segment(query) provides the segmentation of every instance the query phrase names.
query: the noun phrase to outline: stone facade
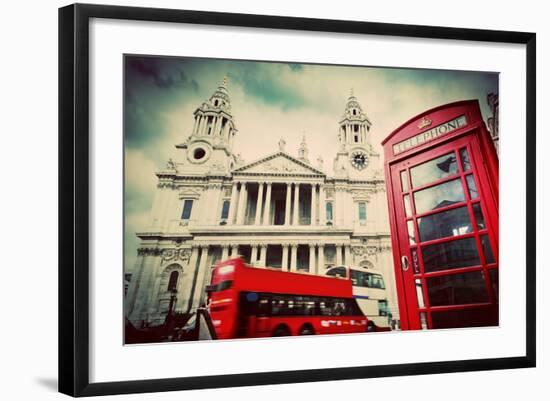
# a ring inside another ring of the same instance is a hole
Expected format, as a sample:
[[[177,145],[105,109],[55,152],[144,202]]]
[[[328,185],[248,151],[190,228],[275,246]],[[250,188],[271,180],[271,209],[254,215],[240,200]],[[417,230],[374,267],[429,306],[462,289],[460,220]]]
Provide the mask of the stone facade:
[[[276,267],[286,270],[323,274],[327,267],[343,264],[378,269],[384,274],[388,291],[389,308],[396,319],[398,315],[383,173],[379,168],[379,155],[370,145],[371,123],[354,96],[350,95],[338,127],[339,146],[334,159],[332,176],[324,172],[322,160],[318,159],[315,167],[309,162],[307,145],[304,138],[296,156],[287,153],[285,139],[279,141],[278,149],[247,164],[234,152],[233,143],[238,131],[232,113],[227,86],[225,80],[209,99],[197,108],[194,114],[194,129],[185,142],[176,145],[182,155],[176,161],[169,160],[165,169],[157,172],[158,184],[152,208],[150,226],[137,234],[141,241],[126,300],[126,315],[137,326],[162,323],[167,312],[171,296],[176,295],[176,311],[192,312],[205,301],[205,285],[209,282],[211,268],[217,261],[240,255],[252,265]]]

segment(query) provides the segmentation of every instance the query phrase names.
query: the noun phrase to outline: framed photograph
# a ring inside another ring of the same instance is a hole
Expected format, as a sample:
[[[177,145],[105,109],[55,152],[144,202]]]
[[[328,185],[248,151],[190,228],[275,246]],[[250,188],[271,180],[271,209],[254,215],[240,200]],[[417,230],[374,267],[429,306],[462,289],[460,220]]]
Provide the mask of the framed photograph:
[[[535,364],[535,34],[528,33],[192,11],[77,4],[59,9],[59,391],[74,396],[85,396],[531,367]]]

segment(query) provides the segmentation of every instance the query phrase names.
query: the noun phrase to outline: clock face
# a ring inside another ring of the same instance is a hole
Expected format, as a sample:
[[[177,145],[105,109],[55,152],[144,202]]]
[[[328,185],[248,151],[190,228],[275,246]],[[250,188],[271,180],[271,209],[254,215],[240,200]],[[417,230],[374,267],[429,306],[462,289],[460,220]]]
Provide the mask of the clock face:
[[[368,166],[368,158],[367,154],[361,151],[355,151],[351,154],[350,161],[353,167],[359,170],[361,170]]]

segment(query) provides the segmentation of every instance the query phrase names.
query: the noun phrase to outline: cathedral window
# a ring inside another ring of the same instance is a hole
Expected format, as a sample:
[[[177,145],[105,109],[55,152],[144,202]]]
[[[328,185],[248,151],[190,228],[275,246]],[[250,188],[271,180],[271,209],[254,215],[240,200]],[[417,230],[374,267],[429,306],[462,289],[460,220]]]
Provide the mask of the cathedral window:
[[[230,201],[228,200],[224,200],[222,207],[221,215],[221,219],[227,219],[229,214]]]
[[[326,205],[326,217],[327,221],[332,221],[333,219],[333,206],[332,202],[327,202]]]
[[[359,219],[361,222],[365,222],[366,220],[366,203],[364,202],[359,202],[358,205],[358,209]]]
[[[172,291],[176,291],[179,274],[179,272],[177,271],[172,271],[169,277],[168,288],[167,286],[167,291],[171,292]]]
[[[182,213],[181,218],[183,220],[189,220],[190,217],[193,204],[193,200],[189,199],[185,199],[187,200],[184,200]]]
[[[194,150],[193,155],[194,159],[196,160],[200,160],[206,155],[206,151],[202,148],[198,148]]]

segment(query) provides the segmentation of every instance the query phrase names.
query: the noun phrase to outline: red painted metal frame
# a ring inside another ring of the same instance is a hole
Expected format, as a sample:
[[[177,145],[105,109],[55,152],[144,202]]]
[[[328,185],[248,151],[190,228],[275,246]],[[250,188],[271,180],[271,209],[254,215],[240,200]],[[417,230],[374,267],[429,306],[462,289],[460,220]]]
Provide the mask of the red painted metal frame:
[[[498,158],[492,141],[483,121],[477,100],[469,100],[444,105],[425,112],[409,120],[393,132],[382,142],[385,154],[385,170],[394,265],[402,329],[421,329],[420,312],[426,312],[428,327],[432,327],[431,311],[463,310],[483,306],[495,306],[497,301],[491,285],[489,270],[498,268]],[[476,304],[433,306],[429,304],[426,282],[427,278],[453,274],[464,273],[473,271],[483,271],[489,302]],[[481,264],[432,272],[424,272],[421,247],[458,240],[463,238],[475,238]],[[420,242],[417,218],[457,208],[466,206],[472,225],[472,233]],[[417,214],[413,193],[433,186],[459,179],[465,192],[465,200],[439,209]],[[413,188],[409,169],[450,152],[455,153],[458,172],[438,180]],[[463,115],[466,117],[466,125],[447,134],[395,155],[393,153],[393,145]],[[495,262],[487,264],[480,239],[482,235],[487,235],[490,240]],[[406,256],[413,262],[412,249],[416,249],[418,274],[413,267],[403,272],[401,265],[401,257]],[[485,229],[478,229],[473,210],[474,204],[480,204],[486,225]],[[471,200],[466,180],[467,175],[472,175],[478,192],[478,198]],[[470,161],[470,170],[464,172],[459,150],[466,147]],[[423,296],[424,307],[418,306],[415,280],[420,279]],[[415,245],[409,244],[407,221],[413,221]],[[408,193],[412,213],[407,217],[402,198]],[[407,189],[402,191],[401,171],[406,171]],[[428,128],[419,128],[419,122],[426,119],[432,122]]]

